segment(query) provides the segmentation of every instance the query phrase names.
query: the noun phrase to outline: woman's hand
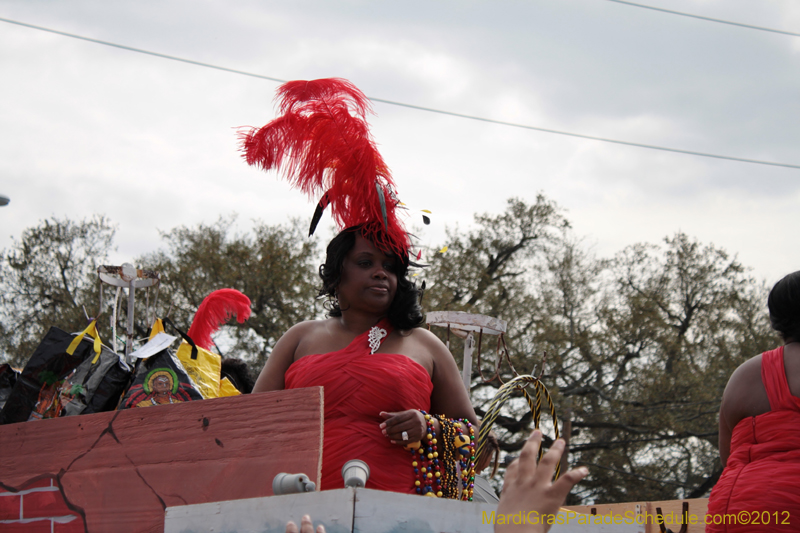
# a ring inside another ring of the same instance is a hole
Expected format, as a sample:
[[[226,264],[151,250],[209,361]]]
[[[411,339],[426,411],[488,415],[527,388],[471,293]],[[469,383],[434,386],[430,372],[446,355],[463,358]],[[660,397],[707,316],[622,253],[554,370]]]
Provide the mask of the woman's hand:
[[[415,442],[420,442],[424,440],[427,434],[427,424],[423,414],[418,410],[407,410],[399,412],[381,412],[380,415],[385,419],[379,426],[384,436],[389,437],[391,444],[397,444],[404,445]],[[402,434],[406,431],[406,435]]]
[[[581,467],[561,475],[557,481],[552,481],[556,467],[565,448],[565,442],[560,439],[556,440],[537,466],[537,459],[543,433],[536,429],[525,444],[519,457],[506,470],[503,489],[496,513],[500,515],[513,515],[521,512],[524,516],[533,513],[538,519],[538,523],[526,523],[522,525],[495,525],[495,533],[502,533],[512,530],[516,533],[546,533],[550,528],[544,515],[555,515],[573,486],[584,478],[588,473],[588,469]]]

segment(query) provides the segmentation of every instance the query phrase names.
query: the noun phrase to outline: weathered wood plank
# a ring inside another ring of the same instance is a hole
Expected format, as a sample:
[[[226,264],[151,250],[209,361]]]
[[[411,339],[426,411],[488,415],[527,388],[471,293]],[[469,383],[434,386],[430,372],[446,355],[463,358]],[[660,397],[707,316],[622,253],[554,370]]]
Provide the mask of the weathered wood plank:
[[[212,503],[166,508],[164,533],[284,533],[286,524],[290,519],[299,526],[302,515],[310,514],[315,527],[322,523],[328,533],[348,533],[352,531],[355,496],[355,489],[348,488],[335,490]]]
[[[318,484],[320,477],[323,415],[321,387],[255,394],[171,405],[0,426],[0,487],[15,491],[42,477],[56,476],[68,505],[83,516],[88,531],[159,532],[163,530],[164,510],[169,506],[272,495],[272,478],[279,472],[303,472]]]

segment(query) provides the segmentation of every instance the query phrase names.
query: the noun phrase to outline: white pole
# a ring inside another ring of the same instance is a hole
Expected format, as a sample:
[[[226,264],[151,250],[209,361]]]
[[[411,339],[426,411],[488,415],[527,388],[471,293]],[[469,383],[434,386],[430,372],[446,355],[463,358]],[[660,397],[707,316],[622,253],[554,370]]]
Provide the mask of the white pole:
[[[474,338],[471,332],[469,332],[464,343],[464,352],[462,374],[462,379],[469,396],[471,379],[472,357],[475,345]]]
[[[135,279],[130,281],[128,296],[127,331],[127,338],[125,348],[125,353],[126,357],[129,356],[132,351],[132,347],[134,336],[134,290],[135,292],[134,283]],[[126,361],[130,363],[132,361]]]

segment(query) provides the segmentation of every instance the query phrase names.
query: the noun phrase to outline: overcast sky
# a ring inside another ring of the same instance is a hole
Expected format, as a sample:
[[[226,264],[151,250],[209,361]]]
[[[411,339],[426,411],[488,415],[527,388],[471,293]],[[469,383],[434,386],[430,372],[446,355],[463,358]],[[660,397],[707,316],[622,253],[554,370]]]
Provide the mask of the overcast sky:
[[[800,38],[673,15],[604,0],[434,1],[255,1],[141,0],[134,2],[27,0],[0,0],[0,17],[119,44],[285,80],[345,77],[371,97],[538,127],[693,151],[800,165]],[[50,216],[78,218],[101,212],[118,224],[116,264],[162,247],[159,232],[239,213],[238,226],[245,231],[255,219],[278,224],[291,215],[310,219],[314,205],[275,176],[247,166],[238,153],[235,127],[263,125],[274,117],[273,97],[278,83],[164,59],[0,22],[0,193],[12,199],[0,212],[0,248],[8,248],[23,230]],[[475,212],[500,213],[511,195],[532,202],[539,191],[564,207],[577,232],[603,257],[636,242],[656,242],[679,231],[728,250],[769,284],[799,267],[800,170],[651,150],[516,128],[376,103],[372,132],[395,176],[401,200],[413,208],[433,210],[433,223],[421,237],[430,245],[443,242],[445,225],[468,227]],[[641,0],[649,5],[800,34],[800,3],[790,0]]]

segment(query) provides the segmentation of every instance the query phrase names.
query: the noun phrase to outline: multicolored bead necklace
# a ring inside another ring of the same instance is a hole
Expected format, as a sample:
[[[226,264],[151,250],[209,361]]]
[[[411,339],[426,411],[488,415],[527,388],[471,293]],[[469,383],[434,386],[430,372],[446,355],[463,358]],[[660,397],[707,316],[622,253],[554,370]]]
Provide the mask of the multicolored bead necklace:
[[[421,412],[425,417],[427,428],[427,434],[425,438],[427,441],[427,448],[422,442],[412,443],[418,447],[411,446],[410,450],[412,457],[412,464],[415,473],[418,479],[415,481],[416,491],[419,494],[431,497],[442,497],[442,475],[440,465],[438,450],[438,442],[432,422],[432,416],[422,411]]]
[[[470,433],[468,438],[463,434],[461,422],[454,423],[458,432],[454,443],[459,452],[460,456],[459,462],[461,467],[462,487],[461,500],[472,501],[474,492],[475,470],[475,442],[474,426],[466,419],[461,420]]]
[[[442,416],[430,415],[421,410],[426,422],[427,430],[425,437],[427,446],[421,442],[412,443],[406,446],[412,456],[412,467],[414,467],[416,492],[422,495],[472,501],[474,489],[475,471],[475,437],[473,425],[466,419],[449,419]],[[435,417],[440,423],[442,435],[442,455],[441,459],[444,464],[444,472],[442,470],[438,452],[439,448],[432,420]],[[456,470],[457,462],[461,469],[461,488]],[[464,428],[468,429],[468,434],[464,433]]]

